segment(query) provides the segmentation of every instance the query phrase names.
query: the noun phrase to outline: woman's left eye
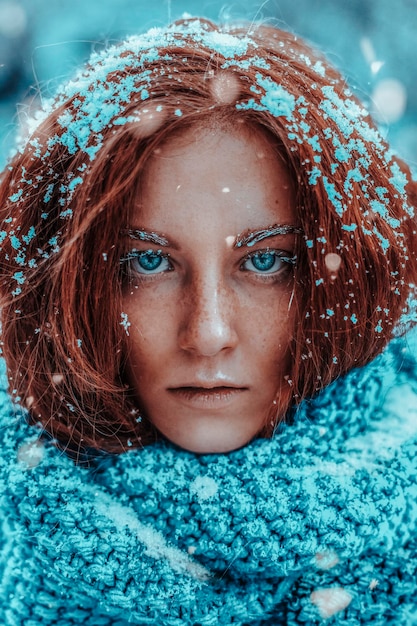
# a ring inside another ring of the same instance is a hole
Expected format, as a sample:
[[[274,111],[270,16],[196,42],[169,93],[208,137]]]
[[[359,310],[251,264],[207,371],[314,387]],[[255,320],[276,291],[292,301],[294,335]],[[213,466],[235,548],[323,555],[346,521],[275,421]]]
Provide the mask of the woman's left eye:
[[[274,274],[279,273],[289,268],[290,266],[295,264],[295,257],[291,257],[284,252],[274,251],[262,250],[253,253],[245,258],[241,266],[242,270],[264,275]]]

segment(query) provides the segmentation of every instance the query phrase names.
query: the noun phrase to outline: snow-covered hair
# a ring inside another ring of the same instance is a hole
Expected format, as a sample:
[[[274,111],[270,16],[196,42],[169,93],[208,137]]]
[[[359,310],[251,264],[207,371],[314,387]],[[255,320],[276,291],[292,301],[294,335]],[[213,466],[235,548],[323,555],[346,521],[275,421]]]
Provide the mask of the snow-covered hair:
[[[4,353],[7,362],[11,393],[50,434],[64,445],[76,448],[96,448],[115,452],[154,441],[156,434],[144,415],[140,417],[124,373],[127,352],[127,320],[122,310],[121,230],[127,226],[142,173],[151,154],[169,135],[216,118],[264,128],[289,165],[297,191],[297,214],[304,236],[298,246],[295,279],[296,330],[292,342],[291,403],[301,401],[353,367],[367,363],[385,347],[405,310],[411,284],[416,282],[417,262],[414,214],[415,192],[407,167],[393,156],[361,104],[348,90],[344,79],[323,57],[295,36],[267,25],[222,29],[206,20],[190,19],[134,37],[93,56],[90,61],[59,93],[36,120],[37,125],[4,172],[0,190],[1,223],[1,295]]]

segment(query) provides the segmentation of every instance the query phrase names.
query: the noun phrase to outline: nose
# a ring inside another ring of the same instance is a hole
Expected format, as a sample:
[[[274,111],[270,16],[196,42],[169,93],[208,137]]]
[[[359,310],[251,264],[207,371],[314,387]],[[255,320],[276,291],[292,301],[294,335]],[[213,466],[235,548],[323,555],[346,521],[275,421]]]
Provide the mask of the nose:
[[[217,280],[212,277],[204,281],[195,282],[190,286],[189,291],[183,303],[183,318],[179,333],[179,345],[181,349],[201,356],[212,357],[223,351],[235,348],[238,341],[237,333],[235,328],[236,318],[235,298],[232,289],[228,289]]]

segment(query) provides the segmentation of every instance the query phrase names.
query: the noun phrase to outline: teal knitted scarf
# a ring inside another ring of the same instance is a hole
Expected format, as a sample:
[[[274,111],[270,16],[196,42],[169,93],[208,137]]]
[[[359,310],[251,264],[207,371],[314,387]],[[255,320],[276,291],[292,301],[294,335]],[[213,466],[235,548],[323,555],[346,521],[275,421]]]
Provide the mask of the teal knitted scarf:
[[[373,363],[333,383],[313,400],[305,401],[271,440],[258,440],[240,450],[224,455],[195,455],[164,442],[116,456],[103,455],[86,466],[75,463],[17,414],[4,391],[1,395],[2,446],[0,482],[3,529],[1,557],[0,624],[10,626],[60,625],[117,626],[154,624],[160,626],[335,624],[417,625],[417,460],[417,366],[411,338],[395,340]]]

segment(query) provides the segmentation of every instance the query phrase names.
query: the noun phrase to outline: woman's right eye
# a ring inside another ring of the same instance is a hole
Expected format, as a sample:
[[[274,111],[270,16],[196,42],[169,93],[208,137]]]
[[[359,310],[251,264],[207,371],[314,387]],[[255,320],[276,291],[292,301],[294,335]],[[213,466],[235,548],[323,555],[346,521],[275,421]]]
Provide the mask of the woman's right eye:
[[[168,255],[158,250],[148,250],[146,251],[130,251],[122,261],[127,263],[131,272],[144,275],[153,275],[173,270],[172,264],[170,263]]]

